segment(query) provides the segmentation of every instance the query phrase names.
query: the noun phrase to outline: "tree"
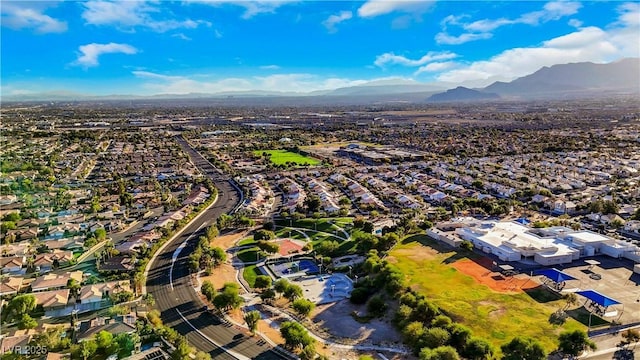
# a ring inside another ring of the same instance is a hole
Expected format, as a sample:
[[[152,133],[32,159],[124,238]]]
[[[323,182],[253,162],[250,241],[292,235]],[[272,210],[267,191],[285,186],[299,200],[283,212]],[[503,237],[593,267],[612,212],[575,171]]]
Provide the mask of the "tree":
[[[216,291],[213,285],[209,280],[205,280],[202,285],[201,287],[201,291],[209,301],[213,300],[216,294]]]
[[[218,228],[223,230],[228,228],[232,225],[233,221],[233,217],[229,215],[225,214],[221,214],[218,218],[216,222]]]
[[[596,349],[595,343],[590,340],[585,332],[581,330],[576,330],[572,331],[566,331],[560,334],[559,339],[559,350],[564,354],[569,355],[576,356],[580,354],[584,351],[588,349]]]
[[[546,354],[542,346],[535,340],[528,338],[515,337],[508,343],[501,346],[502,354],[503,352],[503,360],[542,360],[546,359]]]
[[[172,352],[171,357],[172,360],[181,360],[188,359],[191,352],[191,349],[188,344],[186,339],[184,337],[180,337],[177,344],[176,349]]]
[[[87,340],[89,341],[84,341],[79,344],[78,349],[80,357],[84,360],[86,360],[90,357],[95,353],[97,349],[97,345],[95,341],[91,340]]]
[[[261,300],[266,303],[270,303],[274,298],[275,300],[276,295],[275,291],[272,289],[266,289],[260,296]]]
[[[243,301],[239,294],[239,288],[238,284],[234,283],[225,283],[221,291],[215,297],[212,302],[213,302],[214,306],[222,311],[232,308],[234,309],[239,308]]]
[[[32,318],[29,314],[23,314],[18,324],[19,329],[31,329],[36,328],[38,324],[36,320]]]
[[[211,355],[202,351],[198,351],[195,355],[195,360],[211,360]]]
[[[263,240],[261,240],[257,242],[257,244],[258,248],[263,251],[272,254],[277,253],[279,250],[279,245],[276,243]]]
[[[21,319],[25,315],[32,311],[36,308],[36,299],[34,295],[30,294],[26,294],[24,295],[19,295],[13,298],[8,304],[6,309],[3,313],[7,320],[16,319]]]
[[[316,357],[315,345],[311,344],[306,346],[302,349],[302,350],[299,355],[301,360],[314,360]]]
[[[493,353],[493,350],[491,346],[486,340],[479,338],[472,337],[467,343],[463,350],[462,355],[466,358],[470,360],[481,360],[490,359]]]
[[[387,307],[386,303],[382,297],[378,295],[374,296],[368,301],[367,306],[367,311],[371,314],[377,317],[379,317],[383,316],[386,311]]]
[[[567,309],[572,305],[574,305],[578,303],[578,299],[576,294],[574,293],[568,293],[564,295],[563,296],[563,297],[566,301],[565,309]]]
[[[312,302],[308,300],[303,298],[300,298],[295,300],[292,304],[292,308],[300,315],[305,317],[309,316],[310,312],[315,308],[315,304]]]
[[[244,321],[245,321],[249,329],[252,334],[256,334],[255,333],[257,329],[259,320],[261,319],[261,315],[258,311],[254,310],[246,313],[245,313],[244,317]]]
[[[369,296],[370,295],[368,290],[364,287],[358,287],[352,290],[350,297],[350,301],[355,304],[364,304],[367,300]]]
[[[420,351],[419,358],[421,360],[459,360],[460,358],[457,352],[454,347],[448,346],[443,346],[433,349],[425,348]]]
[[[444,315],[438,315],[433,319],[431,323],[432,327],[438,327],[446,329],[449,329],[453,323],[451,319],[448,316]]]
[[[311,195],[306,197],[304,201],[304,205],[306,208],[308,213],[312,213],[315,212],[319,210],[322,203],[321,199],[316,195]]]
[[[222,263],[226,261],[226,253],[222,248],[218,247],[215,247],[210,249],[210,253],[212,262],[214,267],[216,267]]]
[[[120,358],[126,357],[130,356],[132,352],[135,348],[136,344],[140,342],[140,338],[136,333],[130,334],[122,333],[115,336],[113,340],[113,345],[117,345],[118,349],[117,352]]]
[[[449,342],[451,335],[447,330],[442,328],[434,327],[435,328],[430,328],[426,330],[423,337],[425,345],[430,348],[435,348],[443,346]]]
[[[402,334],[404,338],[406,343],[413,348],[420,347],[421,341],[425,331],[424,324],[419,321],[413,321],[405,326],[402,330]]]
[[[105,229],[103,228],[99,228],[95,230],[94,233],[95,238],[99,241],[105,240],[106,238],[107,233]]]
[[[205,234],[206,238],[210,241],[214,240],[219,234],[219,231],[216,225],[212,225],[206,228]]]
[[[463,325],[457,323],[453,323],[449,329],[451,336],[450,340],[450,344],[457,349],[461,349],[465,347],[471,337],[471,330]]]
[[[283,278],[281,278],[274,283],[274,290],[279,293],[282,293],[291,285],[287,279]]]
[[[272,278],[266,275],[258,275],[255,280],[254,285],[255,288],[260,289],[266,289],[270,287],[272,283]]]
[[[255,241],[266,240],[270,240],[275,238],[276,236],[274,232],[270,230],[260,229],[255,232],[253,237]]]
[[[296,322],[290,321],[286,321],[281,324],[280,329],[281,334],[285,342],[286,346],[292,349],[300,347],[304,347],[312,344],[314,341],[303,326]]]
[[[302,296],[303,292],[301,287],[297,285],[292,284],[288,284],[290,285],[284,290],[283,295],[286,298],[290,301],[292,301]]]
[[[75,299],[77,300],[80,294],[81,285],[80,284],[77,280],[73,279],[69,279],[67,282],[67,287],[70,291],[70,295]]]
[[[102,330],[95,335],[95,340],[98,348],[103,349],[107,349],[112,344],[113,340],[113,335],[110,333],[104,330]]]

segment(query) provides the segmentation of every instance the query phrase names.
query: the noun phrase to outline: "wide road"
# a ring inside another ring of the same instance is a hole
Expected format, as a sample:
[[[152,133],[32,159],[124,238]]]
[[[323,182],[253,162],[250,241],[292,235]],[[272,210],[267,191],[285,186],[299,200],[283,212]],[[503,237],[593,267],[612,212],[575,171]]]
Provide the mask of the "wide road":
[[[209,353],[213,359],[234,359],[239,358],[224,350],[222,347],[250,359],[283,359],[268,343],[258,337],[245,336],[243,331],[209,313],[201,310],[205,306],[191,284],[188,266],[188,257],[195,247],[197,238],[208,225],[214,223],[216,218],[222,214],[231,211],[238,203],[239,197],[236,191],[224,177],[195,151],[180,137],[178,141],[201,171],[212,178],[218,190],[218,200],[201,216],[187,225],[182,234],[164,248],[152,262],[147,279],[147,291],[152,294],[155,300],[155,306],[161,313],[161,317],[165,325],[171,327],[187,337],[190,344],[199,350]],[[173,256],[179,246],[183,248],[177,257]]]

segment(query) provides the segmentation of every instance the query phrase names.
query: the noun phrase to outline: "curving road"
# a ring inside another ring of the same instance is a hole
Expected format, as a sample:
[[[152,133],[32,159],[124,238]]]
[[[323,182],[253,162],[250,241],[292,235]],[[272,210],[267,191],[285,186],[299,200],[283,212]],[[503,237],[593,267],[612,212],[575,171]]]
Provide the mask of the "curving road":
[[[190,241],[197,238],[202,230],[215,221],[218,216],[232,210],[240,200],[238,194],[225,177],[198,153],[190,147],[182,137],[177,137],[177,141],[189,155],[194,163],[203,173],[212,178],[218,190],[218,200],[200,216],[188,224],[181,235],[177,237],[158,254],[151,264],[147,279],[147,291],[152,294],[155,300],[155,306],[161,313],[161,317],[165,325],[173,328],[187,337],[190,344],[200,350],[208,353],[215,359],[283,359],[267,342],[260,338],[246,336],[242,330],[203,310],[204,305],[191,283],[188,265],[188,256],[194,249],[197,241]]]

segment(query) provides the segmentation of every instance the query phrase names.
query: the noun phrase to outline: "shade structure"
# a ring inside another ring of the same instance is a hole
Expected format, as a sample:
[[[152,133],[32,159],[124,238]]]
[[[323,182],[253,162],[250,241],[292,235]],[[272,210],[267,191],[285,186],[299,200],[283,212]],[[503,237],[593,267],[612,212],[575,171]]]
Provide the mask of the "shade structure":
[[[576,278],[555,268],[550,268],[552,269],[545,269],[539,270],[534,273],[537,275],[542,275],[557,283],[570,280],[575,280]]]
[[[613,299],[594,290],[585,290],[583,291],[579,291],[575,293],[593,301],[599,305],[606,307],[613,305],[620,304],[617,300]]]

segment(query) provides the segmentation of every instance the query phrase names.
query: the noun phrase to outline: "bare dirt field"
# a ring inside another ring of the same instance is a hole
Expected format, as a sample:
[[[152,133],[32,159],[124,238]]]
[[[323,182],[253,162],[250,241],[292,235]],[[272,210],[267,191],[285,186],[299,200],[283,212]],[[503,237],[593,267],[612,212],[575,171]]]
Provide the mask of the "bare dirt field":
[[[360,314],[366,314],[366,307],[363,305],[354,305],[346,299],[335,303],[320,305],[312,312],[311,317],[312,321],[335,337],[347,339],[354,343],[381,344],[389,344],[401,341],[400,336],[391,323],[387,320],[374,319],[366,323],[361,323],[355,320],[351,315],[354,311]]]
[[[464,259],[454,262],[450,265],[463,273],[472,277],[479,283],[483,284],[495,291],[507,293],[512,292],[521,292],[528,289],[534,288],[540,285],[539,283],[525,274],[521,274],[511,277],[506,277],[497,272],[491,271],[491,260],[487,258],[475,259],[477,260]],[[482,264],[484,262],[489,264]]]
[[[224,234],[217,237],[211,242],[211,246],[215,246],[226,250],[231,247],[235,246],[236,242],[246,237],[248,233],[247,229],[240,231],[236,231],[229,233]]]
[[[208,276],[200,276],[200,284],[207,280],[213,284],[216,289],[221,289],[225,283],[230,282],[236,283],[236,269],[234,269],[232,265],[224,263],[219,266],[213,270],[212,274]],[[243,291],[241,288],[241,294]]]

